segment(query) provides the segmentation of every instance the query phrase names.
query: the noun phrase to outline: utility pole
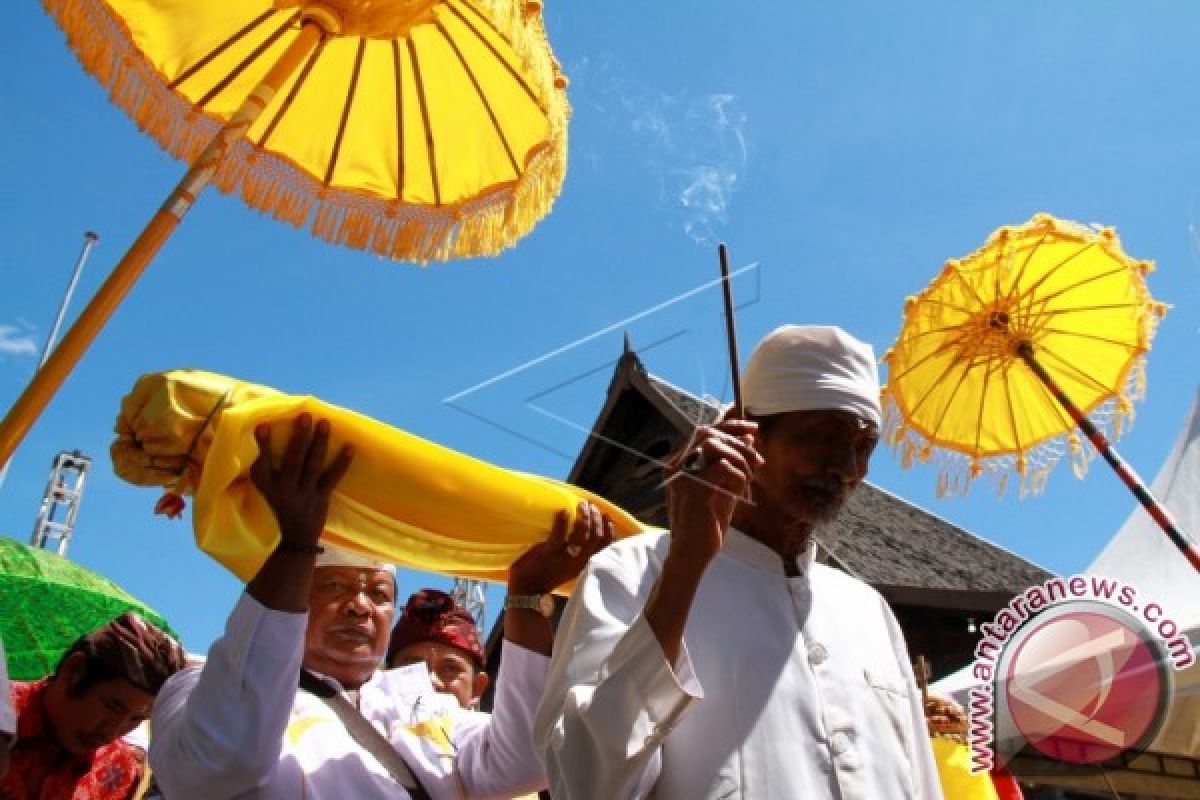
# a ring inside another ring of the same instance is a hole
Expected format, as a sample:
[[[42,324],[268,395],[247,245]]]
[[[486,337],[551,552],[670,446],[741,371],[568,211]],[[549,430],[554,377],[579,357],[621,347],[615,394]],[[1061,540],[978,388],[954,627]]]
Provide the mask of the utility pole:
[[[89,230],[84,233],[84,242],[65,293],[61,303],[54,323],[43,347],[38,366],[39,370],[45,363],[52,351],[71,299],[91,250],[98,241],[98,234]],[[2,487],[11,461],[10,457],[0,468],[0,487]]]

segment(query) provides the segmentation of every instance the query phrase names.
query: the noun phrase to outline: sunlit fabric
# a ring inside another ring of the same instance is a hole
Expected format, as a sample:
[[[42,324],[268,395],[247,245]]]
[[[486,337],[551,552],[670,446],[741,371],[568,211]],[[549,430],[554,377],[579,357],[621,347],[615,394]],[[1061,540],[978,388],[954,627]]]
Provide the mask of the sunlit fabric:
[[[320,20],[336,26],[267,103],[257,121],[217,166],[214,181],[222,191],[240,194],[247,203],[330,241],[400,259],[420,261],[497,253],[528,232],[548,211],[561,187],[566,168],[567,85],[544,34],[540,3],[505,0],[325,0]],[[303,10],[296,0],[213,2],[205,0],[43,0],[87,70],[109,89],[111,99],[174,156],[193,162],[218,129],[234,113],[297,34]]]
[[[970,769],[970,750],[966,743],[943,737],[931,736],[931,742],[940,782],[944,797],[953,800],[997,800],[998,796],[990,774],[986,772],[971,774]]]
[[[1066,453],[1081,476],[1094,452],[1082,442],[1071,418],[1017,351],[1028,343],[1035,358],[1083,412],[1115,439],[1133,418],[1132,402],[1144,392],[1144,358],[1165,305],[1153,301],[1144,281],[1153,264],[1126,256],[1113,229],[1092,228],[1040,214],[1023,225],[998,229],[981,249],[960,260],[950,260],[929,287],[906,301],[903,326],[895,346],[883,357],[889,372],[884,392],[886,436],[899,450],[906,468],[915,460],[939,463],[939,493],[963,492],[980,474],[995,474],[1001,492],[1010,474],[1019,476],[1022,492],[1041,492],[1050,469]]]
[[[331,421],[330,460],[345,442],[354,444],[355,460],[332,498],[324,539],[332,544],[414,569],[499,581],[506,579],[508,566],[531,545],[548,537],[557,512],[574,513],[581,499],[591,500],[613,519],[619,537],[645,527],[620,508],[577,487],[551,479],[503,469],[312,397],[285,395],[264,387],[205,372],[182,370],[142,376],[122,402],[111,452],[115,473],[133,484],[163,486],[181,494],[194,494],[193,525],[198,546],[245,581],[255,574],[280,537],[272,512],[246,476],[259,451],[253,431],[261,423],[270,423],[277,464],[295,419],[302,411]]]

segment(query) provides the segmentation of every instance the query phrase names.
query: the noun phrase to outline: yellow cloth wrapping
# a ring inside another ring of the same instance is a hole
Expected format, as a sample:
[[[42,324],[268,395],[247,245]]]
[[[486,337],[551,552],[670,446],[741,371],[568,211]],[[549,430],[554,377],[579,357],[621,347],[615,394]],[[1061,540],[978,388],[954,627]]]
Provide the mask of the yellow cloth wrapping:
[[[618,537],[642,530],[645,526],[620,508],[577,487],[556,480],[503,469],[311,397],[285,395],[264,387],[201,371],[181,370],[143,376],[123,400],[111,452],[115,471],[121,478],[139,485],[161,485],[178,492],[194,494],[193,524],[197,545],[245,581],[255,574],[280,537],[272,512],[246,476],[259,451],[252,432],[259,423],[272,424],[272,451],[280,456],[295,417],[304,411],[331,421],[330,460],[344,443],[353,443],[357,455],[333,497],[323,540],[409,568],[503,582],[509,565],[530,546],[548,536],[557,512],[564,510],[573,515],[580,499],[591,500],[613,519]]]
[[[998,796],[989,773],[971,774],[969,770],[970,764],[970,751],[966,744],[945,737],[933,736],[931,741],[943,794],[946,800],[998,800]]]

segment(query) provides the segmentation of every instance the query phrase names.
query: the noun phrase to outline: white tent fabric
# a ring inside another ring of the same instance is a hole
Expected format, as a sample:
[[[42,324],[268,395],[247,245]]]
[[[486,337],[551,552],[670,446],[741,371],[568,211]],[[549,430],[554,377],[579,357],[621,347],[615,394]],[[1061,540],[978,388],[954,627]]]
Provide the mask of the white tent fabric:
[[[1139,588],[1139,594],[1158,602],[1183,630],[1200,627],[1200,573],[1196,572],[1139,504],[1118,532],[1085,572],[1113,577]],[[1194,540],[1200,539],[1200,391],[1198,391],[1190,416],[1174,447],[1152,485],[1152,492],[1172,514],[1180,528]]]
[[[1140,597],[1157,601],[1182,630],[1191,630],[1193,647],[1200,647],[1200,577],[1139,504],[1123,526],[1085,572],[1115,578],[1137,588]],[[1179,526],[1195,540],[1200,534],[1200,393],[1199,389],[1190,414],[1173,448],[1152,485],[1152,492],[1171,512]],[[1175,692],[1168,717],[1159,735],[1148,749],[1153,752],[1200,757],[1200,662],[1181,673],[1175,673]],[[977,683],[968,666],[932,684],[929,689],[966,705],[970,688]]]

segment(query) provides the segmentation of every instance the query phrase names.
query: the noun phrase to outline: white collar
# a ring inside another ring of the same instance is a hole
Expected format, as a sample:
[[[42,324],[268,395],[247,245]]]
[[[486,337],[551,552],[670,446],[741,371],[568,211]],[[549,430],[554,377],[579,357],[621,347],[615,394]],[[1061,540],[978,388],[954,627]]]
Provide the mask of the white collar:
[[[783,561],[779,554],[765,544],[730,526],[723,540],[722,553],[726,554],[738,561],[763,570],[780,574],[785,572]],[[795,558],[800,577],[807,576],[816,558],[816,540],[811,536],[807,547]]]

